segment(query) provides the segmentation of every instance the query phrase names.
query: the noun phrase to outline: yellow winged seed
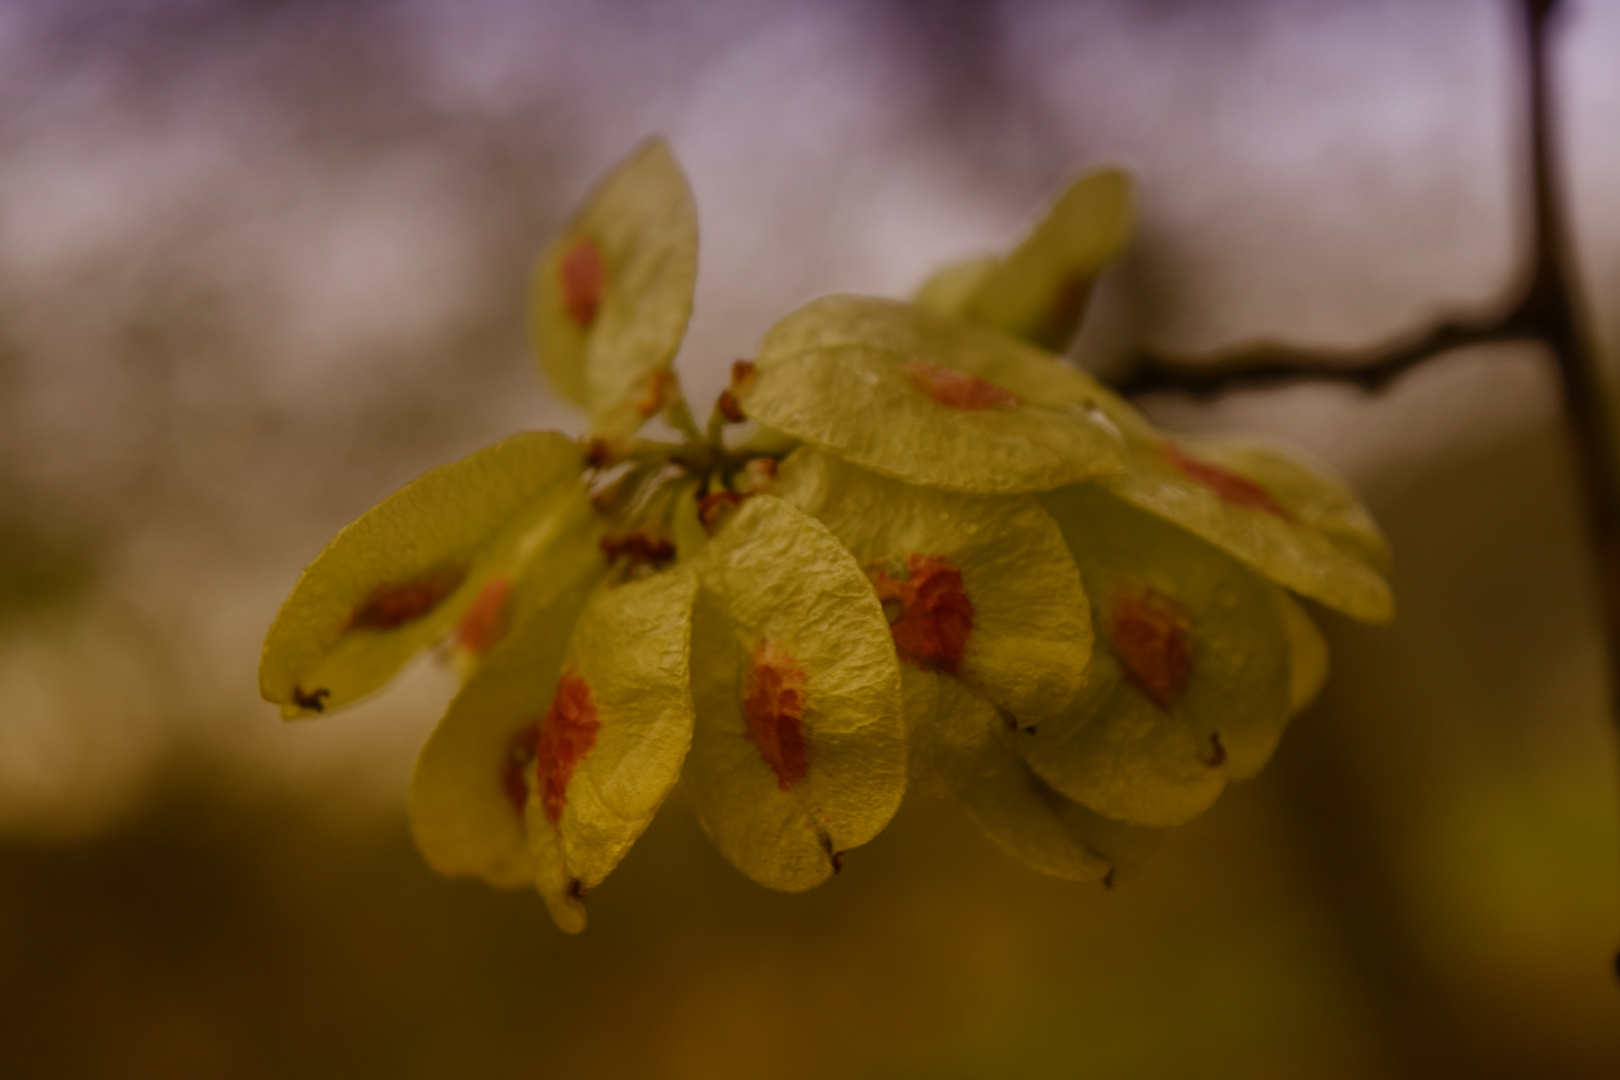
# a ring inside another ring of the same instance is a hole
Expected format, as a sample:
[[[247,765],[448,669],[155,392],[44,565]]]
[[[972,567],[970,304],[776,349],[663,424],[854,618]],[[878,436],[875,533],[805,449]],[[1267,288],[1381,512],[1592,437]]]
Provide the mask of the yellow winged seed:
[[[1378,526],[1348,484],[1326,465],[1310,458],[1300,450],[1255,436],[1225,435],[1179,439],[1186,449],[1199,459],[1243,475],[1263,487],[1295,521],[1324,535],[1333,544],[1381,574],[1387,574],[1391,565],[1390,547]]]
[[[1067,707],[1084,680],[1093,642],[1087,598],[1060,530],[1035,500],[1027,497],[974,497],[901,483],[848,464],[807,446],[782,462],[774,492],[827,525],[876,586],[904,665],[967,681],[1026,726]],[[908,727],[919,721],[908,700]]]
[[[961,317],[967,303],[986,279],[996,271],[1000,264],[1000,259],[994,256],[983,256],[948,264],[933,272],[919,288],[913,299],[914,303],[938,314],[953,317]]]
[[[693,631],[692,673],[697,719],[685,786],[702,823],[725,855],[746,874],[768,886],[795,892],[815,886],[837,870],[842,853],[875,837],[897,810],[906,781],[906,749],[898,664],[883,613],[862,570],[825,527],[774,496],[749,497],[718,529],[705,552]]]
[[[1290,643],[1290,715],[1297,715],[1310,705],[1320,691],[1326,680],[1330,664],[1328,647],[1320,631],[1300,604],[1295,601],[1282,589],[1274,588],[1274,597],[1280,609]]]
[[[553,603],[557,595],[579,583],[594,585],[606,577],[609,568],[599,545],[606,526],[591,505],[587,489],[582,484],[559,497],[555,508],[537,528],[525,531],[515,543],[503,547],[485,584],[457,622],[450,641],[450,654],[464,682],[495,647],[533,614]]]
[[[258,672],[262,697],[281,706],[284,718],[306,717],[345,706],[383,686],[414,654],[451,632],[494,575],[518,576],[528,560],[585,525],[588,504],[580,478],[582,463],[578,445],[556,433],[523,433],[423,475],[345,527],[307,567],[268,631]]]
[[[553,701],[568,643],[581,610],[600,579],[572,581],[511,633],[487,658],[453,700],[419,755],[411,782],[410,815],[413,834],[427,863],[442,874],[478,876],[497,886],[533,885],[536,877],[524,829],[524,810],[529,792],[525,772],[533,760],[537,723]]]
[[[480,876],[499,886],[536,885],[560,927],[572,933],[584,927],[584,896],[604,879],[643,831],[673,785],[690,743],[692,719],[689,677],[690,613],[697,582],[690,571],[682,570],[596,591],[587,604],[577,592],[533,618],[467,683],[422,751],[413,777],[411,811],[412,830],[427,862],[443,874]]]
[[[1012,857],[1043,873],[1075,881],[1120,880],[1133,874],[1149,859],[1159,840],[1159,832],[1107,819],[1060,795],[1031,770],[1015,748],[1028,735],[1008,729],[994,706],[966,684],[907,670],[903,675],[908,703],[921,698],[933,719],[912,732],[913,773],[920,779],[927,778],[957,800],[984,833]]]
[[[531,296],[531,334],[544,372],[561,393],[587,410],[596,435],[627,436],[678,393],[670,367],[685,331],[692,307],[697,261],[696,209],[688,183],[663,140],[655,138],[642,145],[601,182],[578,215],[538,260]]]
[[[584,929],[584,897],[605,879],[646,827],[676,781],[691,743],[694,715],[690,684],[691,617],[697,582],[691,570],[677,570],[600,592],[579,618],[564,660],[557,695],[540,723],[536,759],[525,816],[538,889],[559,926],[570,933]]]
[[[986,494],[1035,493],[1120,469],[1124,447],[1122,424],[1109,413],[1117,400],[1086,375],[1045,353],[990,329],[939,316],[913,305],[862,297],[834,296],[813,302],[779,322],[765,337],[752,376],[737,392],[745,413],[760,423],[884,475],[932,487]]]
[[[1047,495],[1042,501],[1062,529],[1090,597],[1097,640],[1089,679],[1072,708],[1017,743],[1036,772],[1063,794],[1109,817],[1145,826],[1177,825],[1208,808],[1229,778],[1251,775],[1271,754],[1289,715],[1289,639],[1270,586],[1230,557],[1194,537],[1091,486],[1080,485]]]
[[[1359,620],[1381,624],[1394,618],[1394,600],[1388,584],[1368,560],[1378,561],[1383,541],[1347,490],[1319,476],[1309,483],[1310,473],[1272,454],[1265,469],[1250,476],[1246,469],[1258,459],[1250,450],[1235,450],[1236,443],[1191,443],[1162,439],[1139,442],[1125,471],[1098,478],[1098,484],[1133,505],[1172,522],[1222,549],[1274,582]],[[1242,464],[1242,468],[1221,464],[1220,457]]]
[[[961,291],[952,314],[1002,331],[1052,351],[1064,350],[1077,331],[1092,284],[1103,268],[1119,254],[1129,239],[1134,223],[1129,176],[1118,169],[1100,169],[1075,178],[1026,237],[990,270],[980,270],[973,287],[953,279],[932,283],[934,296],[942,294],[950,284]],[[968,271],[957,271],[964,280]]]

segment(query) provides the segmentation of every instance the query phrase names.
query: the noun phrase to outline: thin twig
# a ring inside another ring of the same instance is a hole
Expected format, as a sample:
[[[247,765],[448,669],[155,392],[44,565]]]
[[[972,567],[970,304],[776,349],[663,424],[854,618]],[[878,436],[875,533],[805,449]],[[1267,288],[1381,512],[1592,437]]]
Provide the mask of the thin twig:
[[[1124,377],[1114,381],[1115,388],[1128,397],[1162,391],[1175,391],[1202,399],[1235,390],[1272,388],[1310,382],[1335,382],[1352,384],[1371,394],[1381,392],[1410,370],[1439,355],[1463,347],[1520,340],[1533,336],[1533,330],[1524,322],[1518,305],[1505,316],[1444,322],[1417,337],[1369,350],[1306,350],[1270,344],[1247,348],[1224,357],[1190,360],[1149,353],[1141,354]]]
[[[1521,284],[1509,290],[1494,314],[1449,318],[1424,331],[1368,349],[1312,349],[1265,343],[1201,358],[1171,356],[1141,351],[1113,385],[1126,397],[1168,391],[1206,399],[1234,390],[1265,389],[1311,382],[1336,382],[1355,386],[1369,393],[1381,393],[1407,372],[1443,354],[1465,347],[1537,340],[1557,354],[1560,371],[1568,365],[1566,358],[1589,351],[1580,336],[1567,264],[1567,243],[1552,174],[1545,27],[1559,0],[1521,0],[1526,15],[1526,87],[1530,108],[1527,116],[1530,139],[1532,232]],[[1597,426],[1608,427],[1606,400],[1591,393],[1585,363],[1566,377],[1580,379],[1582,401],[1597,401],[1604,415]],[[1617,512],[1617,547],[1620,551],[1620,516]]]

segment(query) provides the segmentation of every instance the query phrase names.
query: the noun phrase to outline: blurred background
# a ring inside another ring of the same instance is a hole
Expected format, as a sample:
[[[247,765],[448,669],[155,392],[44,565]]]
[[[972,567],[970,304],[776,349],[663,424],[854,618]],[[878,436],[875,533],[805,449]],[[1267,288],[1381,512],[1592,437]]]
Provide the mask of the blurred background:
[[[774,318],[834,289],[904,295],[936,262],[1005,245],[1064,177],[1087,164],[1123,162],[1140,177],[1143,229],[1098,296],[1080,359],[1104,370],[1138,344],[1198,353],[1260,339],[1367,346],[1456,310],[1490,305],[1514,274],[1523,233],[1517,25],[1509,0],[1001,0],[0,0],[0,938],[0,1075],[7,1077],[1612,1077],[1620,1074],[1620,801],[1590,578],[1551,378],[1533,349],[1472,349],[1432,363],[1375,400],[1335,386],[1146,404],[1167,426],[1261,430],[1299,443],[1351,475],[1392,537],[1401,617],[1391,629],[1363,629],[1323,613],[1336,664],[1324,698],[1294,725],[1271,768],[1171,837],[1148,872],[1112,891],[1043,879],[1006,859],[949,807],[918,799],[820,891],[787,897],[754,886],[721,860],[678,797],[598,894],[582,938],[557,933],[536,897],[438,879],[414,855],[403,815],[409,766],[453,686],[431,661],[372,703],[325,722],[284,726],[254,688],[261,635],[301,568],[339,527],[412,476],[524,427],[580,427],[539,382],[522,336],[527,265],[598,174],[650,131],[666,134],[692,177],[704,232],[697,312],[680,367],[700,411]],[[1557,47],[1558,89],[1583,280],[1607,354],[1620,349],[1620,3],[1569,0]]]

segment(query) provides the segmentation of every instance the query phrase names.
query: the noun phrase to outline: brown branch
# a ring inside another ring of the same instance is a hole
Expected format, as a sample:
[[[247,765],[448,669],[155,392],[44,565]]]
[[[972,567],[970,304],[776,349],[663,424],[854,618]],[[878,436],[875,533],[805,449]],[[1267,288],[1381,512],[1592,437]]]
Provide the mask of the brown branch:
[[[1310,382],[1336,382],[1352,384],[1369,393],[1381,392],[1410,370],[1443,353],[1470,346],[1521,340],[1534,336],[1534,330],[1523,317],[1522,305],[1517,305],[1505,316],[1444,322],[1418,336],[1369,350],[1307,350],[1269,344],[1244,349],[1221,357],[1193,360],[1148,353],[1140,354],[1124,377],[1113,381],[1119,392],[1132,397],[1154,392],[1175,391],[1201,399],[1236,390],[1276,388]]]
[[[1566,420],[1575,455],[1576,474],[1597,573],[1610,681],[1611,712],[1620,725],[1620,461],[1616,457],[1616,430],[1608,380],[1590,335],[1574,273],[1573,257],[1552,144],[1554,135],[1548,59],[1548,24],[1558,5],[1557,0],[1525,0],[1527,12],[1533,197],[1536,259],[1533,285],[1523,307],[1552,356],[1561,387]]]
[[[1568,271],[1567,244],[1552,172],[1545,27],[1559,0],[1519,0],[1525,10],[1529,146],[1531,163],[1531,233],[1524,282],[1494,314],[1446,319],[1427,330],[1369,349],[1313,349],[1266,343],[1201,358],[1167,356],[1149,351],[1138,352],[1122,376],[1110,381],[1118,391],[1130,397],[1157,392],[1175,392],[1206,399],[1231,391],[1275,388],[1313,382],[1337,382],[1355,386],[1369,393],[1382,392],[1407,372],[1441,355],[1460,348],[1517,341],[1538,341],[1553,351],[1563,379],[1580,381],[1582,402],[1597,402],[1602,419],[1588,418],[1596,427],[1609,428],[1606,398],[1590,393],[1595,364],[1570,366],[1567,359],[1590,352],[1581,336]],[[1617,548],[1620,552],[1620,517],[1617,513]]]

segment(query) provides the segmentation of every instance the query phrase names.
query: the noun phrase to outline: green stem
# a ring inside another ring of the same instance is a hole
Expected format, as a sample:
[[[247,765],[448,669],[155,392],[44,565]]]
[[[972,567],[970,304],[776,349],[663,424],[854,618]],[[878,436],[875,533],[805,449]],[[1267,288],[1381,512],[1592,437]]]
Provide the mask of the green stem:
[[[677,384],[674,395],[665,409],[665,416],[670,425],[694,442],[704,442],[704,436],[698,426],[682,391]]]

